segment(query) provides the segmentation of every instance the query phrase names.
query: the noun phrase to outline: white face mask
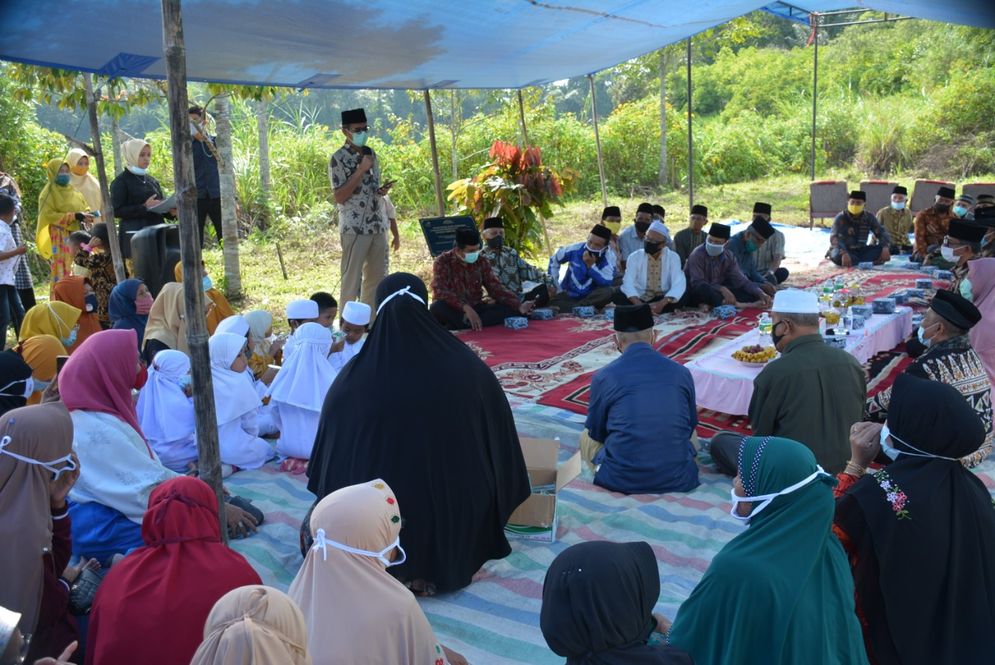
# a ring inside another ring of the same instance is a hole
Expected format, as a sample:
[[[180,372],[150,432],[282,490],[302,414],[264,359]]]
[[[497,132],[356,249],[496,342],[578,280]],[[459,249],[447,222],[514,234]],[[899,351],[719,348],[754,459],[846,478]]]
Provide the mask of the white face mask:
[[[810,475],[798,482],[776,493],[746,497],[742,497],[737,495],[734,488],[730,489],[732,504],[730,511],[730,515],[734,518],[747,524],[770,504],[773,500],[779,496],[786,495],[804,487],[820,476],[830,476],[821,467],[817,465],[817,470]],[[760,502],[759,506],[754,507],[750,514],[744,516],[740,515],[736,512],[739,503],[755,503]]]
[[[893,461],[897,459],[899,455],[906,455],[919,457],[941,459],[956,462],[961,462],[956,458],[947,457],[923,451],[915,447],[891,433],[887,423],[882,428],[880,434],[880,441],[882,452]],[[910,452],[896,449],[888,443],[888,438],[893,438],[912,450],[918,452]]]
[[[42,461],[27,457],[9,451],[5,448],[10,444],[12,440],[10,436],[4,436],[0,441],[0,455],[6,455],[25,463],[35,465],[41,466],[54,474],[52,480],[56,480],[63,472],[70,471],[74,471],[77,467],[76,463],[71,454],[55,460],[47,461]]]
[[[29,398],[35,390],[35,383],[32,376],[29,376],[25,379],[14,381],[1,388],[0,389],[0,396],[18,397]],[[11,387],[24,382],[24,388],[23,392]]]
[[[956,250],[950,247],[944,245],[940,247],[940,252],[943,259],[948,262],[958,262],[958,257],[956,253]]]
[[[379,552],[373,552],[359,549],[331,540],[326,537],[324,529],[318,528],[312,549],[316,550],[321,549],[323,553],[323,560],[327,560],[327,547],[329,546],[346,552],[379,560],[387,568],[402,564],[406,561],[406,553],[400,545],[400,541],[399,537],[391,544]],[[386,556],[395,548],[400,550],[400,557],[394,561],[390,561]]]
[[[724,244],[716,244],[706,240],[705,244],[705,248],[708,255],[714,257],[718,256],[722,254],[724,250]]]

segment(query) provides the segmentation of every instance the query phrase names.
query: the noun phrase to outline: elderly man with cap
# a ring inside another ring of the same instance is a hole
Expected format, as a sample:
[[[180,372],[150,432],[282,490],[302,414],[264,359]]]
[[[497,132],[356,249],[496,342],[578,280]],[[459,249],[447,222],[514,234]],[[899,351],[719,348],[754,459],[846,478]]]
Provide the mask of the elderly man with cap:
[[[555,282],[559,279],[560,266],[567,264],[566,272],[561,281],[557,295],[549,303],[561,310],[568,310],[576,306],[591,306],[600,309],[611,302],[615,294],[614,282],[616,275],[616,270],[608,254],[611,231],[606,227],[599,224],[592,228],[586,241],[576,243],[562,247],[550,258],[548,269],[549,278]]]
[[[865,210],[866,192],[855,190],[850,192],[846,210],[840,212],[834,219],[831,234],[831,245],[828,256],[835,263],[843,267],[854,267],[863,262],[872,262],[876,264],[883,264],[891,258],[890,252],[891,238],[887,231],[873,214]],[[868,239],[872,234],[878,244],[868,245]]]
[[[383,211],[383,198],[390,186],[381,186],[379,161],[372,149],[366,145],[369,131],[364,108],[342,111],[341,118],[342,130],[347,142],[330,157],[328,173],[337,207],[342,254],[340,265],[341,285],[340,301],[345,302],[360,299],[370,305],[374,303],[375,290],[386,273],[388,262],[388,249],[387,232],[389,221]]]
[[[979,450],[963,460],[969,467],[978,464],[990,454],[993,442],[992,399],[990,379],[980,358],[971,345],[969,332],[982,318],[981,312],[969,301],[958,294],[947,291],[938,291],[935,296],[917,331],[917,338],[927,350],[905,369],[905,373],[951,385],[960,392],[982,420],[986,434],[984,443]],[[888,388],[867,401],[866,409],[870,420],[882,422],[886,419],[892,391]]]
[[[526,262],[518,253],[516,249],[505,244],[505,232],[502,217],[492,217],[485,220],[481,234],[485,245],[480,255],[490,263],[495,275],[505,288],[518,295],[524,301],[532,301],[538,307],[543,307],[549,302],[549,298],[556,293],[556,284],[542,270]]]
[[[933,206],[919,211],[914,220],[915,239],[913,259],[927,262],[938,255],[938,250],[948,229],[949,222],[952,217],[951,207],[954,202],[955,192],[953,188],[943,186],[938,189]]]
[[[760,249],[774,233],[774,227],[762,216],[756,215],[751,225],[731,238],[726,245],[726,251],[734,256],[743,274],[752,282],[757,285],[769,296],[773,296],[776,291],[776,278],[772,275],[770,280],[757,268],[756,261],[757,254]],[[784,270],[783,274],[788,272]]]
[[[948,231],[940,248],[941,258],[952,265],[951,270],[954,276],[948,290],[955,293],[960,293],[970,300],[970,292],[966,293],[962,292],[961,287],[968,274],[968,262],[980,257],[982,244],[986,231],[985,227],[971,221],[964,221],[957,219],[952,219],[949,224]]]
[[[674,310],[686,291],[686,278],[681,268],[680,257],[673,251],[665,246],[665,228],[661,222],[654,220],[645,235],[644,247],[630,254],[620,293],[616,296],[616,305],[638,305],[644,303],[649,304],[652,314],[656,315]]]
[[[876,213],[876,217],[889,234],[891,241],[891,254],[909,253],[913,250],[907,236],[913,231],[913,219],[912,214],[907,205],[908,193],[904,186],[896,185],[893,190],[889,205],[882,208]]]
[[[682,266],[685,265],[692,251],[705,243],[707,233],[703,230],[708,221],[708,208],[703,205],[694,205],[691,209],[688,227],[677,232],[674,237],[674,249],[681,258]]]
[[[962,191],[961,195],[956,198],[951,209],[951,213],[955,219],[969,220],[970,221],[974,219],[974,215],[975,201],[974,197]]]
[[[635,306],[621,306],[616,309],[614,321],[616,347],[623,355],[593,375],[590,391],[590,406],[580,442],[582,456],[593,470],[595,484],[615,492],[638,494],[691,491],[699,485],[694,444],[697,415],[694,381],[685,367],[665,357],[653,348],[655,337],[653,317],[648,304]]]
[[[724,224],[712,223],[706,241],[691,252],[685,266],[687,289],[683,304],[708,309],[721,305],[734,305],[741,308],[751,306],[766,307],[770,305],[770,297],[760,287],[749,280],[743,273],[735,257],[725,249],[730,236],[730,228]]]
[[[346,336],[332,346],[329,361],[334,370],[338,372],[342,370],[348,361],[359,353],[362,348],[371,318],[372,310],[370,306],[358,301],[350,301],[344,305],[340,322],[340,330]]]
[[[633,225],[627,227],[618,234],[619,256],[624,270],[629,255],[641,248],[647,231],[653,220],[654,213],[653,205],[647,202],[642,202],[637,208]]]
[[[777,436],[797,440],[810,448],[821,466],[832,474],[843,471],[850,452],[849,435],[851,426],[862,419],[866,392],[865,373],[860,363],[847,351],[827,346],[819,333],[819,304],[815,293],[794,289],[785,289],[776,294],[772,308],[772,341],[782,356],[768,364],[755,378],[749,410],[750,423],[755,436]],[[737,452],[742,435],[722,433],[713,437],[710,449],[713,460],[726,474],[735,475]]]
[[[501,325],[506,318],[521,315],[526,315],[535,307],[533,302],[521,302],[516,294],[507,289],[496,276],[489,261],[481,256],[482,239],[476,228],[461,227],[457,230],[454,247],[436,257],[433,267],[433,277],[431,285],[434,301],[429,310],[441,324],[452,330],[467,329],[479,330],[486,326]],[[482,291],[486,288],[490,301],[484,300]]]

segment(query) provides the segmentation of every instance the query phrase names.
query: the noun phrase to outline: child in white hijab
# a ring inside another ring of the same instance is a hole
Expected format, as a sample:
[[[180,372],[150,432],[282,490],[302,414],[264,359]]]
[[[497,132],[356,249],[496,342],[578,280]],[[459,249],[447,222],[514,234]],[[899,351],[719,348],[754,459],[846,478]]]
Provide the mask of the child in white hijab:
[[[164,350],[156,354],[148,372],[148,379],[140,393],[137,405],[137,413],[143,433],[164,466],[177,473],[185,473],[195,466],[198,456],[195,426],[195,414],[192,400],[187,394],[190,383],[190,360],[182,351]]]
[[[303,473],[314,443],[324,399],[337,374],[328,360],[328,354],[331,347],[332,335],[328,329],[317,323],[309,322],[301,325],[295,332],[296,350],[285,362],[273,381],[269,391],[274,417],[281,434],[277,447],[278,454],[296,461],[289,460],[281,468],[297,473]]]
[[[257,469],[273,456],[271,445],[259,437],[258,410],[262,403],[251,382],[245,373],[247,362],[244,352],[247,342],[245,337],[230,333],[216,333],[209,340],[212,376],[218,429],[221,462],[245,469]]]

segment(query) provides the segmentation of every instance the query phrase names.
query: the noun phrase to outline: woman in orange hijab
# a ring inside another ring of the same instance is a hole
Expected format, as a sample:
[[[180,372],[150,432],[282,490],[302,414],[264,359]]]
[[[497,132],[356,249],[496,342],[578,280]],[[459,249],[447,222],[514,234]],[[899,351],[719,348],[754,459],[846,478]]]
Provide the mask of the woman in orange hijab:
[[[55,301],[63,302],[82,311],[78,320],[78,329],[76,345],[80,344],[93,334],[102,330],[97,312],[97,297],[88,279],[75,276],[68,276],[63,278],[53,286],[53,297]]]
[[[202,262],[202,275],[203,289],[206,297],[209,301],[206,317],[208,332],[213,335],[219,323],[223,320],[235,314],[225,296],[219,291],[213,287],[213,283]],[[183,279],[182,270],[182,263],[177,263],[174,269],[175,280],[182,283]]]
[[[28,405],[40,404],[41,394],[55,378],[57,371],[57,357],[67,355],[66,349],[55,335],[39,334],[23,341],[14,349],[32,370],[32,376],[35,390],[27,401]]]

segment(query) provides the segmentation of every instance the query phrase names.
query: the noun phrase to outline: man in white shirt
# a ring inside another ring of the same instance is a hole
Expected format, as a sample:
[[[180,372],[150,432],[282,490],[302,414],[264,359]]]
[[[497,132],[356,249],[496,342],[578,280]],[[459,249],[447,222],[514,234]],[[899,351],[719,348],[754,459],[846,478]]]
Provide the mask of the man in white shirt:
[[[626,270],[620,292],[616,299],[618,305],[635,305],[648,303],[654,316],[674,310],[686,289],[686,278],[681,268],[681,261],[678,254],[665,246],[667,237],[664,225],[659,221],[653,221],[645,234],[643,247],[631,253],[628,258]]]
[[[340,372],[348,362],[352,358],[359,353],[364,343],[372,312],[371,307],[363,302],[351,301],[345,304],[340,322],[340,329],[346,336],[335,344],[329,357],[329,361],[336,372]]]

